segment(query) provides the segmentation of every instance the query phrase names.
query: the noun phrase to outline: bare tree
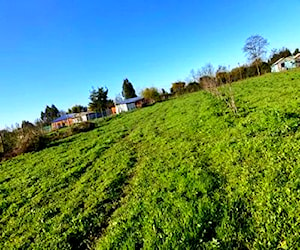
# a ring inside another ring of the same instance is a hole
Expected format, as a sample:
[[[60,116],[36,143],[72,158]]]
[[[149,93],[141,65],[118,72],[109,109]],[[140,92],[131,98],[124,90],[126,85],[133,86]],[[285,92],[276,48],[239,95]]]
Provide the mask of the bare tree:
[[[207,63],[206,65],[201,68],[201,74],[202,78],[203,76],[214,77],[215,75],[215,71],[213,65],[211,63]]]
[[[235,102],[235,98],[234,93],[232,87],[232,80],[230,70],[230,66],[226,67],[227,66],[219,66],[216,72],[216,77],[203,77],[206,88],[208,91],[221,100],[225,102],[228,107],[234,114],[238,114],[238,110]]]
[[[190,76],[188,78],[186,82],[192,81],[196,82],[199,81],[199,76],[195,70],[193,68],[190,72]]]
[[[255,63],[257,70],[258,75],[260,75],[261,74],[259,68],[259,63],[262,59],[262,58],[266,53],[267,52],[266,48],[269,43],[268,43],[267,39],[266,39],[259,35],[252,35],[254,36],[250,36],[246,41],[246,43],[243,48],[244,53],[246,53],[248,57],[248,58],[251,62]]]

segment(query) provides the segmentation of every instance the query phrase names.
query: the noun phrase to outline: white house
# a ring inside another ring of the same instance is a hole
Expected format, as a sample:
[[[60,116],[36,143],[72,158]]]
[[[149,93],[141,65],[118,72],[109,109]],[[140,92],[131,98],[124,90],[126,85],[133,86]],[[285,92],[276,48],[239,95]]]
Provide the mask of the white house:
[[[94,112],[83,112],[75,114],[74,115],[74,121],[75,123],[82,122],[90,120],[101,117],[102,115],[100,113]]]
[[[122,112],[126,112],[137,108],[138,107],[142,107],[144,98],[140,97],[136,97],[132,98],[116,102],[116,113],[118,114]]]
[[[300,67],[300,53],[298,53],[298,54],[294,56],[290,56],[285,58],[281,58],[274,63],[271,67],[271,72],[278,72],[287,70],[292,69],[298,67]]]

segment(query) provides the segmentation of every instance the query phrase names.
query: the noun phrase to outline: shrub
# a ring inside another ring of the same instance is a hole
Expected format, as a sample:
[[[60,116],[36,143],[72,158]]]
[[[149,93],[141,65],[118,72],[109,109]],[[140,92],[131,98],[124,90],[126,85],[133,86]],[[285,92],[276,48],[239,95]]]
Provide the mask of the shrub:
[[[0,160],[5,160],[16,156],[24,153],[38,151],[43,149],[48,145],[49,141],[49,140],[43,133],[36,130],[30,130],[32,131],[28,131],[25,133],[18,133],[16,137],[16,142],[13,147],[12,147],[8,150],[7,150],[0,155],[1,156]]]
[[[25,153],[29,152],[38,151],[46,147],[48,143],[48,138],[44,135],[40,133],[35,134],[31,133],[27,133],[21,140],[20,138],[19,144],[17,150],[18,151],[21,153]]]
[[[151,88],[147,88],[142,91],[142,96],[150,103],[154,103],[160,101],[160,94],[158,90],[156,88],[152,87]]]
[[[88,122],[83,122],[76,124],[75,125],[71,127],[72,134],[83,132],[86,132],[92,130],[96,127],[95,124],[96,123],[90,122],[86,121]]]

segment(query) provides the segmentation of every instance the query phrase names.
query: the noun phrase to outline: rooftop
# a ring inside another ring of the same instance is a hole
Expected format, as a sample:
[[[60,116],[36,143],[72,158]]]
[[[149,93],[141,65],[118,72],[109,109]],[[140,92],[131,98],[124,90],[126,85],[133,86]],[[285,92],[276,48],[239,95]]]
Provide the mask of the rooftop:
[[[275,65],[283,61],[292,61],[296,59],[300,58],[300,53],[296,54],[296,55],[283,58],[281,58],[274,63],[272,64]]]
[[[272,64],[275,65],[279,63],[285,59],[286,58],[281,57],[283,58],[278,59],[275,63]]]
[[[295,60],[296,59],[300,58],[300,53],[299,53],[295,55],[294,56]]]
[[[133,103],[139,101],[143,99],[143,97],[133,97],[135,98],[124,99],[126,100],[116,102],[116,104],[126,104]]]
[[[60,117],[59,117],[52,121],[52,123],[53,123],[66,120],[72,118],[76,117],[75,116],[75,114],[71,113],[73,114],[67,114],[63,115]]]

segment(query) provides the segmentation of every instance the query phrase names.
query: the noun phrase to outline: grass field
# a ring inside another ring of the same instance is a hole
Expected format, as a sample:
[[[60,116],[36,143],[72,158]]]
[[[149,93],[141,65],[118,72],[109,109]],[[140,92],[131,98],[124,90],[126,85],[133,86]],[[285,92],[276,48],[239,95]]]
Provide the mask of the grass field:
[[[154,249],[300,249],[300,70],[291,72],[270,74],[236,83],[233,88],[238,114],[233,114],[222,101],[206,92],[190,94],[130,113],[123,114],[106,121],[100,121],[98,129],[66,138],[39,152],[26,154],[0,164],[0,248],[72,249],[133,249],[137,248]]]

